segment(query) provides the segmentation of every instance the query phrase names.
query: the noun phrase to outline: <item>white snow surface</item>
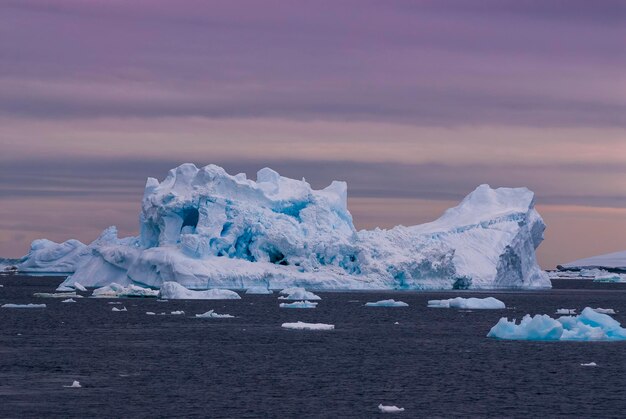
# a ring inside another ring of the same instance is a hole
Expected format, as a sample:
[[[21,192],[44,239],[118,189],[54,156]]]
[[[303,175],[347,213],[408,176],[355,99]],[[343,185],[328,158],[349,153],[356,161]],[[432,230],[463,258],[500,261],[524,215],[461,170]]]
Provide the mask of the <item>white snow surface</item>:
[[[241,297],[234,291],[222,289],[212,289],[201,291],[190,290],[175,282],[170,281],[164,283],[160,289],[159,298],[162,299],[189,299],[212,300],[235,299],[240,299]]]
[[[214,310],[210,310],[202,314],[196,314],[195,317],[198,318],[233,318],[236,317],[229,314],[219,314],[214,311]]]
[[[379,403],[378,408],[381,413],[397,413],[402,412],[406,409],[400,408],[394,405],[384,405],[380,404]]]
[[[606,268],[611,269],[618,269],[626,272],[626,250],[617,252],[599,255],[581,259],[560,265],[563,270],[574,269],[578,270],[583,269],[591,269],[595,268],[604,269]]]
[[[502,317],[497,324],[491,329],[487,336],[495,338],[511,340],[569,341],[611,341],[626,340],[626,329],[621,327],[620,323],[606,314],[599,313],[587,306],[578,316],[565,316],[555,319],[547,315],[524,316],[520,324]]]
[[[390,299],[386,300],[382,300],[375,302],[368,302],[364,305],[366,306],[371,307],[406,307],[410,306],[406,303],[401,301],[396,301],[393,299]]]
[[[306,301],[296,301],[292,303],[280,303],[279,306],[281,308],[294,308],[299,309],[316,308],[318,303],[314,302]]]
[[[131,297],[157,297],[159,291],[134,285],[132,284],[125,286],[115,283],[111,283],[111,284],[100,288],[94,289],[92,293],[92,297],[99,298],[108,298]]]
[[[280,291],[282,295],[277,298],[285,300],[321,300],[321,297],[309,291],[307,291],[303,288],[291,288]]]
[[[582,366],[591,367],[595,367],[598,365],[594,362],[589,362],[591,363],[583,363],[579,364]]]
[[[299,321],[294,323],[284,323],[280,326],[283,328],[299,330],[318,330],[323,331],[330,330],[334,330],[334,325],[330,324],[318,323],[307,323]]]
[[[46,304],[34,304],[30,303],[28,304],[4,304],[3,303],[2,308],[8,308],[27,309],[46,308]]]
[[[481,298],[476,298],[472,297],[468,298],[457,297],[452,299],[440,300],[428,300],[428,307],[433,308],[446,308],[469,309],[502,309],[506,308],[505,303],[493,297]]]
[[[446,211],[438,220],[418,226],[356,231],[347,204],[347,184],[336,180],[324,189],[314,190],[307,182],[284,177],[269,168],[259,170],[256,181],[248,179],[245,174],[229,175],[220,167],[214,165],[198,168],[192,164],[184,164],[172,170],[162,182],[150,177],[146,184],[142,205],[139,236],[119,239],[115,227],[109,227],[89,246],[73,240],[59,244],[44,240],[33,241],[30,252],[20,261],[18,268],[24,272],[73,272],[62,285],[81,284],[87,287],[102,287],[114,282],[123,286],[131,284],[160,288],[166,281],[174,281],[190,289],[200,290],[213,288],[242,289],[259,286],[271,289],[302,287],[312,290],[384,289],[523,288],[548,288],[550,284],[548,277],[537,265],[534,251],[543,239],[544,223],[534,207],[534,194],[526,188],[491,188],[487,185],[480,185],[457,206]]]

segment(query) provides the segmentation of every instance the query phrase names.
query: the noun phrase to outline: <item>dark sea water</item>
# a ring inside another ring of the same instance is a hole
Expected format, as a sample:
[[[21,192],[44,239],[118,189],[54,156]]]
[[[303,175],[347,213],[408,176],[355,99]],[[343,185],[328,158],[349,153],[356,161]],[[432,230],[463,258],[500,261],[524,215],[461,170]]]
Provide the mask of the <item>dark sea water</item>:
[[[316,417],[375,417],[378,403],[396,405],[407,409],[397,417],[626,417],[626,342],[543,342],[497,341],[485,336],[501,316],[520,318],[527,313],[552,313],[559,308],[603,307],[619,310],[615,318],[626,325],[626,287],[622,284],[597,284],[574,280],[554,281],[554,290],[537,292],[432,292],[318,293],[323,299],[315,310],[279,309],[277,295],[242,295],[242,301],[181,301],[159,302],[153,299],[120,300],[129,312],[112,312],[111,300],[82,298],[74,304],[31,296],[35,292],[53,292],[60,278],[0,276],[0,303],[46,303],[47,309],[0,309],[0,416],[5,417]],[[426,308],[428,299],[474,296],[495,296],[507,303],[507,310],[464,311]],[[285,321],[333,323],[337,330],[326,332],[284,330],[279,326]],[[409,308],[365,308],[364,302],[396,298],[411,304]],[[233,319],[197,319],[192,316],[210,309],[237,316]],[[168,312],[184,309],[185,316],[148,316],[145,311]],[[78,379],[84,388],[63,388]],[[598,364],[596,368],[579,366],[592,361]]]

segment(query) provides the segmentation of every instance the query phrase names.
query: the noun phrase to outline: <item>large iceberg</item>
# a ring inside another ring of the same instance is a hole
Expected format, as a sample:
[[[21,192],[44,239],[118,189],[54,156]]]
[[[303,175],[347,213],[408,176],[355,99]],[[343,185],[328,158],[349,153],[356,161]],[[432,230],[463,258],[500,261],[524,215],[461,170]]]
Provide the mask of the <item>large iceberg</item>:
[[[557,266],[558,269],[563,270],[572,270],[595,269],[595,268],[617,272],[626,272],[626,250],[617,252],[599,255],[577,260]]]
[[[259,170],[256,181],[247,179],[245,174],[230,175],[214,164],[199,169],[194,164],[184,164],[170,171],[163,182],[148,178],[142,203],[139,237],[119,239],[115,227],[110,227],[94,242],[86,246],[74,241],[59,245],[48,241],[36,241],[28,255],[22,259],[18,267],[22,272],[53,271],[74,272],[63,284],[70,285],[78,282],[88,287],[102,287],[114,282],[123,286],[133,284],[159,289],[166,281],[174,281],[189,289],[227,288],[231,289],[304,287],[314,290],[365,289],[450,289],[539,288],[550,287],[549,279],[536,263],[535,250],[543,239],[544,223],[534,207],[534,194],[526,188],[492,188],[482,184],[457,206],[448,210],[436,221],[418,226],[357,231],[347,208],[347,184],[336,180],[323,190],[315,190],[306,182],[287,178],[268,168]]]

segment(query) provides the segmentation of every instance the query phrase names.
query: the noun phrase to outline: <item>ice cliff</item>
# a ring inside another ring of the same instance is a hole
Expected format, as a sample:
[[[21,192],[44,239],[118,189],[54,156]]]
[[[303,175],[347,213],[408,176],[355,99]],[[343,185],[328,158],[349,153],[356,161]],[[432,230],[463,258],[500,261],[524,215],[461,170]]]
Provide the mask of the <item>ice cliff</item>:
[[[175,281],[190,289],[228,288],[243,289],[260,286],[273,289],[297,286],[315,290],[346,289],[432,289],[539,288],[551,286],[547,276],[536,263],[535,250],[542,240],[545,225],[534,207],[534,194],[526,188],[492,188],[482,184],[455,207],[447,210],[437,221],[412,227],[398,226],[389,230],[356,231],[347,204],[347,184],[336,180],[323,190],[313,190],[307,182],[287,178],[268,168],[259,170],[256,181],[247,179],[245,174],[229,175],[220,167],[214,165],[198,168],[192,164],[184,164],[171,171],[162,182],[149,177],[143,195],[139,236],[119,239],[115,227],[105,230],[98,239],[88,246],[74,240],[59,244],[47,241],[36,241],[17,267],[23,272],[74,272],[65,282],[70,285],[77,281],[86,286],[104,286],[114,282],[121,285],[134,284],[158,288],[166,281]]]

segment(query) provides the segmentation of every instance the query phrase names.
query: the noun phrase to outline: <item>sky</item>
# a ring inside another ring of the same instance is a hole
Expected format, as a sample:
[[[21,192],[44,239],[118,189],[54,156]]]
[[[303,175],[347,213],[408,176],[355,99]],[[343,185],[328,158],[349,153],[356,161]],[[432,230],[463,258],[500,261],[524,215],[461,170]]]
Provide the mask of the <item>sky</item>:
[[[57,241],[76,238],[89,243],[108,225],[117,225],[122,235],[137,235],[140,202],[146,177],[164,178],[169,169],[185,162],[221,165],[231,173],[246,172],[250,176],[266,165],[289,177],[304,178],[317,188],[337,179],[348,181],[349,207],[358,228],[415,224],[433,220],[481,183],[498,186],[527,186],[535,192],[537,207],[548,227],[537,255],[544,269],[582,257],[626,249],[626,1],[491,0],[381,1],[368,0],[248,1],[4,0],[0,5],[0,257],[19,257],[27,252],[31,240],[44,237]]]

